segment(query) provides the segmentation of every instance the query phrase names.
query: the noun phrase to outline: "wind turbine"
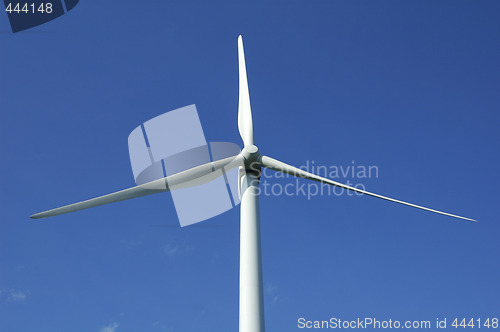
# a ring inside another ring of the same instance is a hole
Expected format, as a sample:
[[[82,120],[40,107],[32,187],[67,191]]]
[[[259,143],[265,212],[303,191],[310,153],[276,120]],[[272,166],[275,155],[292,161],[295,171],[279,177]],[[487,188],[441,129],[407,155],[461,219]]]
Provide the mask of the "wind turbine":
[[[218,170],[244,166],[246,172],[239,172],[238,182],[240,190],[241,205],[240,210],[240,273],[239,296],[239,332],[264,332],[263,291],[260,230],[259,203],[259,184],[261,167],[263,167],[294,176],[315,181],[401,204],[436,213],[465,220],[472,221],[476,220],[428,208],[355,188],[305,171],[262,154],[254,143],[253,123],[250,102],[242,37],[238,36],[239,84],[238,127],[245,148],[238,155],[204,164],[151,182],[99,197],[31,215],[35,219],[49,217],[111,203],[161,192],[198,185],[211,179],[209,175]]]

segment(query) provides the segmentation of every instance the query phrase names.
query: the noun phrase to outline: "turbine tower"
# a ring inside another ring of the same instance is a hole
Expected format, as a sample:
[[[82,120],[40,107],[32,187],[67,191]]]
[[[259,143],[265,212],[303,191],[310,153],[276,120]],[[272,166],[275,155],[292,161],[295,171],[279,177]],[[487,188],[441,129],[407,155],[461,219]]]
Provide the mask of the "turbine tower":
[[[264,321],[262,269],[259,206],[259,184],[261,167],[263,167],[294,176],[334,186],[416,208],[452,217],[470,221],[476,220],[432,209],[362,190],[310,173],[267,156],[261,154],[259,150],[254,144],[253,123],[250,102],[242,37],[238,37],[239,89],[238,124],[239,132],[244,144],[244,149],[238,155],[204,164],[151,182],[95,198],[35,214],[30,217],[36,219],[54,216],[129,199],[166,191],[198,185],[208,178],[216,171],[222,169],[227,170],[244,165],[244,169],[239,172],[238,182],[241,201],[240,212],[240,273],[239,296],[239,332],[264,332]]]

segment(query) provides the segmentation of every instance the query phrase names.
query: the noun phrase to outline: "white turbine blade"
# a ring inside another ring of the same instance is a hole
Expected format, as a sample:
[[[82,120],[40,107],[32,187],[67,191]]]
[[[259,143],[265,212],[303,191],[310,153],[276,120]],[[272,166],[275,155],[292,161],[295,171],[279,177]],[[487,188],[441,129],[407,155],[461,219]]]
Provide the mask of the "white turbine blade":
[[[328,184],[350,190],[356,192],[375,197],[401,204],[432,212],[457,218],[475,222],[476,220],[452,214],[432,209],[414,204],[391,198],[355,188],[329,179],[318,176],[282,162],[266,156],[262,156],[261,160],[262,166],[277,171],[287,174],[306,179],[308,179],[322,183]]]
[[[142,185],[126,189],[116,192],[98,197],[72,204],[38,213],[35,214],[29,217],[35,219],[39,219],[58,215],[77,211],[89,208],[112,203],[133,198],[135,198],[161,192],[168,191],[166,187],[164,178]],[[157,189],[153,189],[150,187],[155,187],[156,185]]]
[[[126,189],[113,193],[57,208],[32,215],[30,218],[37,219],[49,217],[81,210],[107,204],[171,190],[171,188],[179,189],[191,187],[211,181],[217,177],[215,170],[223,168],[227,170],[237,166],[240,162],[241,164],[239,155],[201,165],[182,172],[177,173],[167,177],[156,180],[137,186]],[[214,176],[207,176],[212,174]]]
[[[251,110],[247,77],[245,60],[242,36],[240,35],[238,39],[238,49],[239,71],[239,94],[238,117],[238,127],[240,134],[245,146],[252,145],[254,144],[253,127],[253,123]]]

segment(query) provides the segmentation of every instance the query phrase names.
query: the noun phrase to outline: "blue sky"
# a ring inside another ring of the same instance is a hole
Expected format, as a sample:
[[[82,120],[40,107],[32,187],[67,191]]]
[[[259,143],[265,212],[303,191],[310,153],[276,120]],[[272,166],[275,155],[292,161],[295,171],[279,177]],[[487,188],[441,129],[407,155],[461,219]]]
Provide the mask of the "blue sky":
[[[369,318],[434,321],[438,319],[500,317],[500,222],[498,217],[500,94],[500,26],[498,1],[333,1],[225,2],[179,1],[145,2],[127,1],[97,3],[83,0],[70,13],[37,28],[12,35],[5,13],[0,14],[1,63],[0,76],[0,154],[0,199],[2,210],[0,240],[0,331],[236,331],[238,326],[239,209],[235,209],[201,224],[180,229],[170,194],[150,196],[44,220],[29,220],[30,214],[135,185],[127,149],[127,136],[136,126],[162,113],[195,103],[208,141],[241,142],[237,129],[237,35],[244,37],[256,142],[263,153],[300,167],[309,161],[328,166],[377,165],[379,177],[359,180],[367,190],[480,220],[474,224],[367,197],[347,196],[271,196],[260,199],[266,324],[267,331],[296,331],[299,317],[312,320]],[[277,183],[296,182],[292,179],[276,179]]]

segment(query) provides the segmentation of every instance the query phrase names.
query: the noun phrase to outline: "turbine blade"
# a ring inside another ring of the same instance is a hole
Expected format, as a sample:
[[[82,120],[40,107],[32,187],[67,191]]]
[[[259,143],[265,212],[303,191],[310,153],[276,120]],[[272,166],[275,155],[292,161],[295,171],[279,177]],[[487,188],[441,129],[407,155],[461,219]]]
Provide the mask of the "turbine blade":
[[[240,135],[244,143],[244,146],[252,145],[254,144],[253,127],[253,123],[251,110],[247,77],[245,59],[242,37],[241,34],[238,38],[238,49],[239,71],[239,94],[238,117],[238,127]]]
[[[179,189],[191,187],[212,181],[219,175],[215,171],[222,168],[228,170],[241,164],[241,157],[237,155],[201,165],[182,172],[177,173],[167,177],[156,180],[140,185],[109,194],[57,208],[34,214],[29,218],[37,219],[49,217],[77,211],[89,208],[112,203],[153,194],[168,191],[175,189]]]
[[[98,206],[148,195],[161,192],[168,191],[168,187],[166,187],[165,179],[160,179],[143,185],[133,187],[109,194],[83,201],[57,208],[34,214],[29,218],[35,219],[39,219],[64,214]]]
[[[375,197],[401,204],[432,212],[457,218],[476,222],[476,220],[452,214],[432,209],[414,204],[391,198],[352,187],[329,179],[318,176],[282,162],[266,156],[262,156],[261,161],[262,166],[270,169],[294,176],[319,182],[339,187],[356,192]]]

